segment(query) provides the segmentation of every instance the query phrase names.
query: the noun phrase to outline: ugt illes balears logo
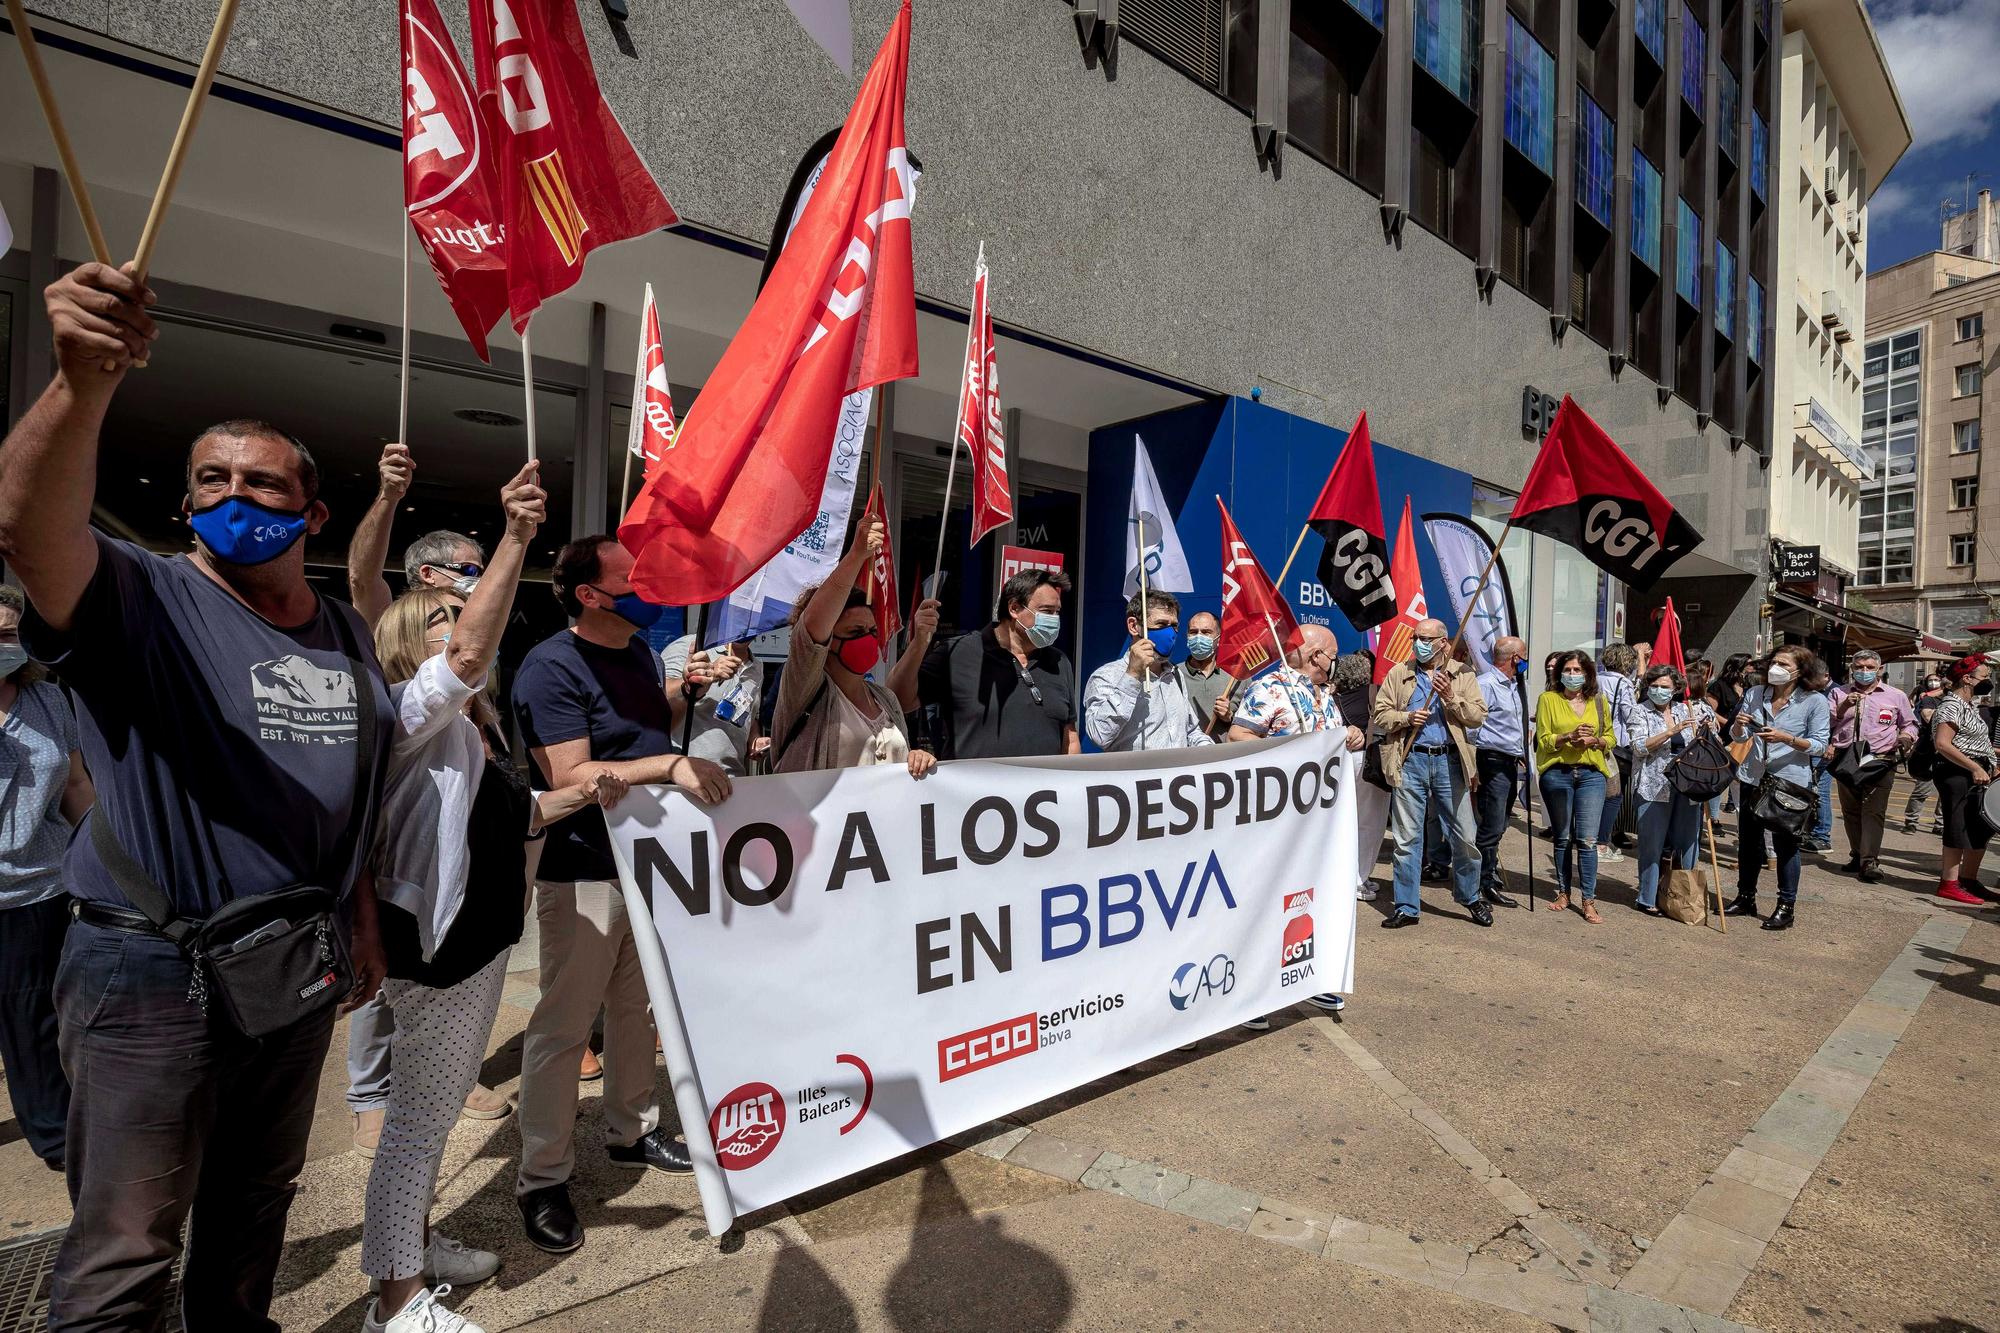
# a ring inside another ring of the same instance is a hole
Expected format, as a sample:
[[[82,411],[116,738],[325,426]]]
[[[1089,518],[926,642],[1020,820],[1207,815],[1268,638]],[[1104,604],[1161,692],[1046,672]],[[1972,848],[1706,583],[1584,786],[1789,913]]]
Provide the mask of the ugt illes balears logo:
[[[751,1082],[738,1087],[719,1102],[711,1115],[710,1130],[718,1161],[726,1170],[744,1170],[757,1165],[774,1151],[785,1129],[787,1112],[784,1098],[774,1086],[762,1082]]]

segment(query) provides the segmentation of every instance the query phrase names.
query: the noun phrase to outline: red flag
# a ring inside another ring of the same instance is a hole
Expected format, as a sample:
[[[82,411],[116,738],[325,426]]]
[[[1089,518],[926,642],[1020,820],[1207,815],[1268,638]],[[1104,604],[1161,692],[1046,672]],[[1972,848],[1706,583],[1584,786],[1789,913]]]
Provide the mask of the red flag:
[[[966,354],[957,417],[957,440],[965,447],[974,466],[970,545],[976,545],[987,532],[1012,520],[1013,508],[1006,462],[1004,432],[989,297],[989,277],[981,245],[978,256]]]
[[[471,0],[470,11],[479,100],[494,153],[506,239],[508,296],[518,334],[542,302],[576,283],[591,249],[671,226],[679,220],[602,96],[573,0]]]
[[[487,334],[507,308],[506,273],[492,152],[473,86],[433,0],[403,0],[401,46],[404,86],[404,187],[406,208],[416,235],[475,352],[488,361]]]
[[[1291,647],[1298,633],[1298,624],[1286,600],[1280,595],[1235,526],[1219,495],[1217,501],[1221,516],[1222,582],[1223,589],[1220,642],[1215,658],[1225,672],[1240,679],[1249,677],[1279,658],[1278,643]]]
[[[653,288],[646,283],[635,378],[636,400],[631,413],[628,448],[643,461],[645,477],[651,477],[672,444],[676,428],[670,387],[665,366],[663,346]]]
[[[619,529],[620,540],[634,555],[633,585],[648,596],[679,604],[711,600],[734,589],[809,525],[818,513],[842,400],[851,392],[918,373],[910,215],[914,184],[903,125],[911,9],[905,0],[865,80],[809,200],[748,315],[696,400],[673,448],[674,462],[643,486]]]
[[[1662,664],[1669,665],[1685,676],[1686,669],[1680,635],[1680,619],[1669,596],[1665,602],[1658,631],[1652,649],[1651,662],[1656,665]]]
[[[1318,571],[1319,581],[1357,630],[1368,630],[1393,616],[1396,605],[1366,412],[1359,415],[1309,516],[1308,525],[1324,540]]]
[[[1415,625],[1429,617],[1415,546],[1410,499],[1406,496],[1391,567],[1391,581],[1399,596],[1394,615],[1379,633],[1374,679],[1380,685],[1394,666],[1412,656]]]
[[[884,538],[882,552],[865,565],[859,581],[874,612],[877,638],[886,646],[903,625],[898,599],[893,548],[882,490],[878,481],[872,490],[857,531],[865,534],[871,522],[882,522]]]
[[[1594,564],[1637,589],[1650,588],[1670,565],[1700,543],[1701,537],[1596,423],[1566,394],[1510,517],[1511,525],[1549,536],[1584,553]]]

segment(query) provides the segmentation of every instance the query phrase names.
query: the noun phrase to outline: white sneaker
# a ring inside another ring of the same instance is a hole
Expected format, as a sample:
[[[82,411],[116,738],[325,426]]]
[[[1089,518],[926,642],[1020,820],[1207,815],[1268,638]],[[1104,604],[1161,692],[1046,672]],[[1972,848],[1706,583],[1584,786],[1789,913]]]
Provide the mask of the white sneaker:
[[[418,1293],[393,1317],[385,1323],[377,1320],[378,1302],[372,1300],[365,1316],[364,1333],[484,1333],[483,1329],[441,1304],[440,1299],[452,1290],[448,1284]]]
[[[473,1285],[491,1278],[498,1270],[501,1262],[496,1254],[472,1248],[433,1229],[425,1258],[426,1275],[430,1281],[460,1287]]]
[[[1364,880],[1357,886],[1356,895],[1357,901],[1366,902],[1371,902],[1376,900],[1378,892],[1378,887],[1373,880]]]
[[[1600,864],[1608,863],[1612,864],[1621,863],[1627,859],[1622,851],[1614,847],[1606,846],[1599,846],[1597,854],[1597,858]]]
[[[1308,1002],[1325,1011],[1333,1013],[1341,1013],[1347,1005],[1344,997],[1334,993],[1323,993],[1314,995],[1308,997]]]
[[[1270,1023],[1268,1017],[1260,1016],[1241,1022],[1240,1026],[1244,1029],[1255,1032],[1264,1032],[1270,1030]]]

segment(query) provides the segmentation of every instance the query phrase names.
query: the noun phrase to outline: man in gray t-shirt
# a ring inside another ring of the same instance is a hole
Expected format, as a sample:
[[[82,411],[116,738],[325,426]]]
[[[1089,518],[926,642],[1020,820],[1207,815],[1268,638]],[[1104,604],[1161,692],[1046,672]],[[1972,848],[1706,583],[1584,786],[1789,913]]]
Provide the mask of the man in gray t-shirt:
[[[749,642],[737,642],[724,649],[694,654],[694,635],[685,635],[669,643],[661,655],[678,740],[690,704],[695,710],[687,751],[692,756],[710,760],[732,776],[744,776],[747,766],[746,757],[758,736],[764,665],[751,656]]]

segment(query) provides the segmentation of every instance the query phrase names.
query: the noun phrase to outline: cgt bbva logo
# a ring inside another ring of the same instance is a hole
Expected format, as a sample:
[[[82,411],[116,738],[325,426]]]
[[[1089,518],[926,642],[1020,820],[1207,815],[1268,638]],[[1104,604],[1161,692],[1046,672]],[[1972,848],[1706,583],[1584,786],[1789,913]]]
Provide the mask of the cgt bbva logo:
[[[710,1129],[718,1161],[726,1170],[744,1170],[759,1164],[774,1151],[786,1127],[786,1104],[776,1087],[764,1082],[750,1082],[732,1091],[717,1105],[711,1116]]]
[[[1286,895],[1284,902],[1284,924],[1281,959],[1281,987],[1290,987],[1313,976],[1312,962],[1315,950],[1313,913],[1314,889],[1309,889]]]
[[[1174,972],[1170,982],[1168,996],[1171,1006],[1178,1011],[1186,1011],[1200,999],[1211,995],[1222,996],[1232,992],[1236,983],[1236,973],[1232,959],[1225,954],[1217,954],[1205,964],[1184,963]]]

